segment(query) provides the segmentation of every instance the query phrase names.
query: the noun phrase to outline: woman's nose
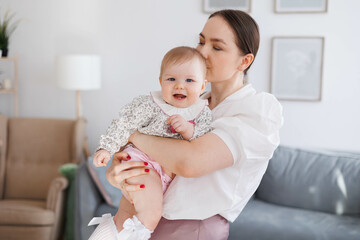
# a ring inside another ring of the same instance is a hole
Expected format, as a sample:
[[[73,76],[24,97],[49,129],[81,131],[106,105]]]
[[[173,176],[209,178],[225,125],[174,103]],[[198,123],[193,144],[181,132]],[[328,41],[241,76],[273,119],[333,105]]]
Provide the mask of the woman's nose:
[[[206,46],[199,46],[197,49],[206,60],[208,56],[207,52],[207,50]]]

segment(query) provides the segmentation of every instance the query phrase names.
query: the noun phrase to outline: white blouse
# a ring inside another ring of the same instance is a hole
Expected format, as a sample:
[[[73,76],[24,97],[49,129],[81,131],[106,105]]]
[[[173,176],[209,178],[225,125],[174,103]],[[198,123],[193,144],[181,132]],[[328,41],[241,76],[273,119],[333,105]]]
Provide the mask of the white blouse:
[[[213,122],[212,123],[213,133],[220,137],[231,151],[235,163],[230,167],[222,169],[198,178],[186,178],[178,176],[175,177],[165,194],[163,208],[163,217],[170,219],[204,219],[219,214],[228,220],[232,222],[236,219],[246,204],[257,188],[267,167],[268,163],[279,143],[279,130],[283,122],[282,111],[282,107],[275,97],[268,93],[257,93],[249,83],[236,92],[229,96],[216,107],[212,111]],[[210,97],[210,92],[202,97],[206,99]]]

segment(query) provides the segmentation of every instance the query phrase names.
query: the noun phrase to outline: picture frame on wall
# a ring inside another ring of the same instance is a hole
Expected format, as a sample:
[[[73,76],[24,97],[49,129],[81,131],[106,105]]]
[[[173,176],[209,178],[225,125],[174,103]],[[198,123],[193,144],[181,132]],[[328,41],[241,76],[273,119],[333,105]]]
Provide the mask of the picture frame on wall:
[[[203,0],[203,9],[205,13],[211,13],[224,9],[232,9],[241,10],[249,13],[251,10],[251,0]]]
[[[305,101],[321,101],[322,93],[322,73],[323,65],[324,43],[324,37],[273,37],[272,42],[271,80],[270,87],[270,92],[276,96],[280,100]]]
[[[328,0],[274,0],[275,2],[275,13],[326,13],[327,11],[328,4]]]

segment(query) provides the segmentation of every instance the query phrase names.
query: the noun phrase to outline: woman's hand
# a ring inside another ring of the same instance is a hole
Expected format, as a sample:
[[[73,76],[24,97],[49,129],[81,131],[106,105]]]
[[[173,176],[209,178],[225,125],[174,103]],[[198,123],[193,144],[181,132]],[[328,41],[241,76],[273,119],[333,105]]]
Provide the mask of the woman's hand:
[[[132,158],[125,152],[119,152],[115,153],[113,158],[112,163],[107,169],[106,173],[106,177],[110,184],[119,189],[127,196],[129,196],[128,192],[132,192],[142,190],[141,185],[143,184],[135,185],[130,185],[126,183],[126,180],[132,177],[148,174],[145,170],[147,163],[140,161],[134,161],[126,162]]]

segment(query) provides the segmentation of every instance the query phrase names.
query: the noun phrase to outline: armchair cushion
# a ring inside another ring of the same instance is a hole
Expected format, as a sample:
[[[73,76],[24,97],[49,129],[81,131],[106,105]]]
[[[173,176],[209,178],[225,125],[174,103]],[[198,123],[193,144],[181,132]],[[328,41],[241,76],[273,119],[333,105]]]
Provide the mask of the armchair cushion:
[[[30,199],[45,200],[52,179],[56,176],[61,176],[58,172],[58,168],[71,160],[72,142],[74,127],[74,120],[49,121],[48,119],[29,119],[13,118],[9,123],[8,158],[6,162],[5,198],[12,199]]]
[[[55,213],[53,211],[46,209],[46,201],[28,200],[2,200],[0,203],[0,224],[3,225],[50,225],[54,224],[55,217]]]

